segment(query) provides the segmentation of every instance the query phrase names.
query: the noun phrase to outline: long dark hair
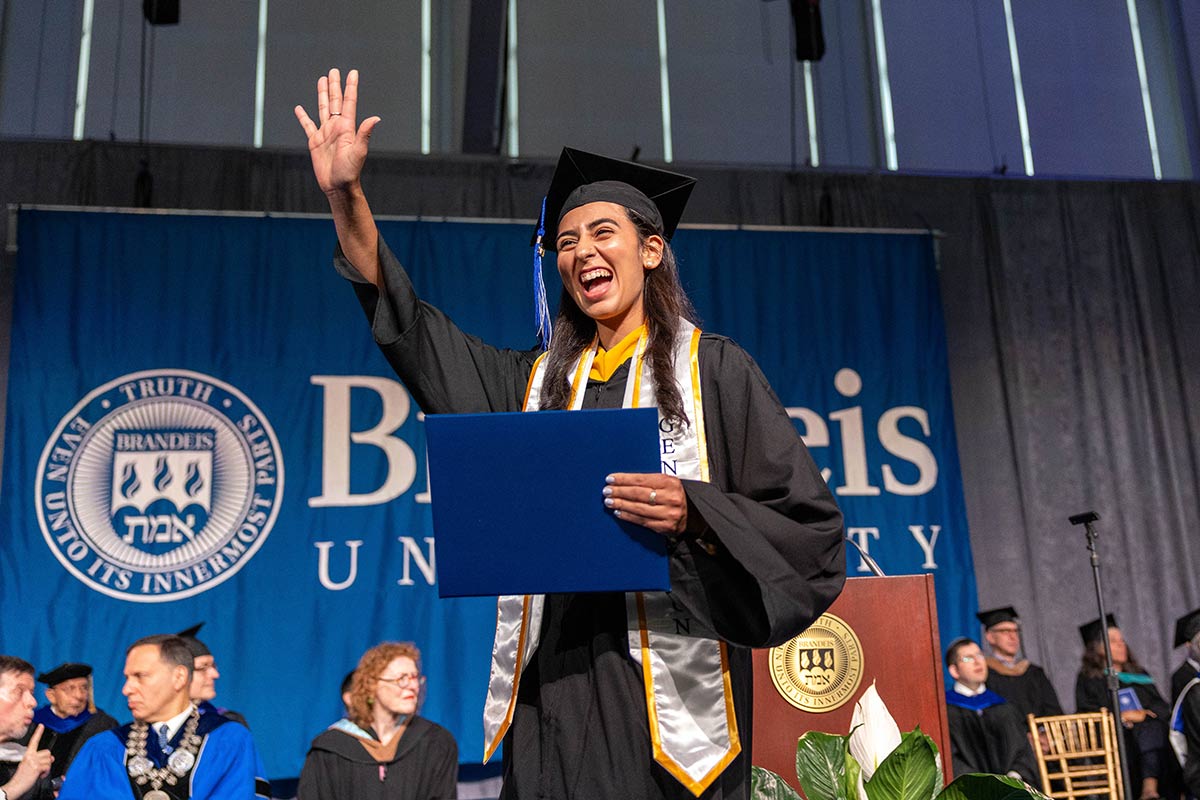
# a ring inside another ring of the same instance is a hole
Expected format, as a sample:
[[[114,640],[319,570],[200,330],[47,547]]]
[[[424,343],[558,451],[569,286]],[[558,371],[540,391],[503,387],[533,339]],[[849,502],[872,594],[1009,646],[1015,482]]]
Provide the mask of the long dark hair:
[[[1104,645],[1102,641],[1097,640],[1087,644],[1084,650],[1080,670],[1084,677],[1095,678],[1103,676],[1106,664]],[[1131,673],[1141,673],[1146,672],[1136,658],[1131,648],[1126,644],[1127,657],[1120,671]],[[1118,665],[1114,661],[1114,666]]]
[[[644,269],[643,305],[648,334],[646,354],[656,388],[657,406],[667,419],[686,425],[690,422],[674,375],[675,343],[681,317],[697,325],[697,315],[681,284],[676,258],[668,243],[664,243],[661,262],[655,269]],[[580,309],[564,286],[561,298],[551,346],[548,352],[540,410],[567,409],[572,388],[570,370],[576,360],[592,342],[596,332],[596,323]],[[663,234],[640,214],[625,207],[625,212],[637,231],[639,247],[644,245],[648,237]]]

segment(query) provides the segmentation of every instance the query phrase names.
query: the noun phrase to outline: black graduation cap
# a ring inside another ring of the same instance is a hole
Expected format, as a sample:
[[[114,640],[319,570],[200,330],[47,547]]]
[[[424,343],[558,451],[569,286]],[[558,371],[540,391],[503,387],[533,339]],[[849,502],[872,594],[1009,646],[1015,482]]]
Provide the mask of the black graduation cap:
[[[605,201],[615,203],[634,210],[660,229],[664,238],[669,240],[675,231],[696,181],[691,177],[658,168],[564,147],[545,198],[545,234],[542,242],[545,250],[554,251],[559,221],[566,212],[591,202]]]
[[[51,670],[42,673],[37,676],[37,681],[52,688],[68,680],[90,676],[93,671],[92,666],[82,663],[64,663]]]
[[[1180,647],[1188,642],[1200,632],[1200,608],[1199,608],[1188,613],[1177,619],[1175,629],[1175,639],[1173,647]]]
[[[201,622],[186,629],[180,632],[176,635],[182,639],[191,652],[194,659],[204,656],[211,655],[210,649],[203,643],[196,636],[205,623]]]
[[[1084,645],[1102,641],[1107,632],[1107,628],[1118,628],[1114,615],[1110,613],[1106,615],[1107,625],[1102,625],[1100,619],[1098,618],[1080,626],[1079,631]]]
[[[989,629],[1003,622],[1019,622],[1019,617],[1015,609],[1010,606],[1009,606],[978,612],[976,616],[985,629]]]

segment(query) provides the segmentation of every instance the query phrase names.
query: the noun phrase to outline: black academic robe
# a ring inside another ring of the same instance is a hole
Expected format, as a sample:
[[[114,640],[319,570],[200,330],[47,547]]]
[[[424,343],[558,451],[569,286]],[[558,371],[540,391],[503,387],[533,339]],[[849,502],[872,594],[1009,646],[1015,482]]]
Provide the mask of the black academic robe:
[[[118,721],[101,710],[97,710],[87,721],[67,733],[54,733],[54,738],[50,748],[54,759],[51,769],[50,777],[55,778],[65,774],[69,766],[85,742],[94,735],[120,727]],[[43,736],[49,736],[51,731],[47,729]]]
[[[458,749],[453,736],[444,728],[421,717],[414,717],[401,737],[393,758],[385,763],[377,762],[355,736],[337,729],[326,730],[314,739],[305,760],[298,786],[298,800],[449,800],[457,796]]]
[[[1027,715],[1044,716],[1062,715],[1063,711],[1053,687],[1042,668],[1025,660],[1016,668],[1010,667],[993,658],[988,658],[989,671],[987,678],[987,686],[1015,706],[1023,718]]]
[[[45,777],[36,781],[34,786],[24,794],[18,795],[9,795],[9,800],[54,800],[55,796],[49,777]],[[0,788],[9,781],[17,770],[19,763],[15,762],[0,761]]]
[[[1200,798],[1200,683],[1189,690],[1180,707],[1181,720],[1188,750],[1182,773],[1183,784],[1189,794],[1195,798]]]
[[[777,645],[802,632],[840,593],[845,571],[841,513],[786,413],[752,359],[728,338],[705,333],[700,340],[699,359],[711,483],[683,480],[690,507],[709,525],[713,548],[682,538],[669,547],[672,599],[729,643],[730,678],[742,750],[702,797],[715,798],[749,797],[752,648]],[[629,656],[624,598],[619,594],[547,595],[540,644],[522,680],[512,724],[505,740],[504,798],[691,798],[691,793],[653,761],[641,670]],[[425,413],[519,411],[537,351],[498,350],[459,330],[446,315],[418,300],[401,266],[381,240],[380,263],[386,292],[382,296],[339,257],[338,270],[353,283],[381,350]],[[588,381],[583,407],[620,407],[628,364],[606,382]]]
[[[1200,666],[1189,659],[1185,659],[1183,663],[1173,672],[1171,679],[1171,700],[1172,704],[1177,700],[1184,687],[1194,678],[1200,673]]]
[[[1124,728],[1132,785],[1139,786],[1144,778],[1150,777],[1168,782],[1177,777],[1177,764],[1169,745],[1168,731],[1171,709],[1153,684],[1122,684],[1120,689],[1133,688],[1142,707],[1155,715],[1135,724],[1130,728]],[[1101,708],[1111,709],[1110,698],[1103,676],[1085,676],[1081,671],[1076,681],[1076,704],[1078,713],[1096,712]]]
[[[947,704],[947,713],[951,744],[953,773],[955,777],[971,773],[987,773],[1004,775],[1016,771],[1028,784],[1040,785],[1040,773],[1027,737],[1028,729],[1026,721],[1012,703],[1001,703],[978,711]]]

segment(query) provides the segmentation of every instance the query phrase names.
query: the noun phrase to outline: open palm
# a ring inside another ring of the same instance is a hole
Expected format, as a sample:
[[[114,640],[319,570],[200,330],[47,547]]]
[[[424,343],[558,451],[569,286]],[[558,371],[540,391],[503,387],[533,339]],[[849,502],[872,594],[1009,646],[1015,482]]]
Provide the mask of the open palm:
[[[331,69],[328,75],[318,79],[318,126],[300,105],[293,109],[307,137],[314,173],[321,190],[327,194],[345,191],[358,183],[367,154],[370,135],[381,117],[373,116],[365,120],[356,129],[356,118],[359,72],[353,69],[348,73],[344,93],[341,85],[340,74],[337,69]]]

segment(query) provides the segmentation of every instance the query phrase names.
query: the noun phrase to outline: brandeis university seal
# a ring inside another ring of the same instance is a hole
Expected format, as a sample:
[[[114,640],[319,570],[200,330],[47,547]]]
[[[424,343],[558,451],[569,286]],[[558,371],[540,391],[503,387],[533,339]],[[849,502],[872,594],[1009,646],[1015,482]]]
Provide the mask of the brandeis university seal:
[[[770,650],[770,673],[776,690],[792,705],[805,711],[818,713],[831,711],[843,705],[853,697],[861,681],[863,670],[862,646],[853,630],[839,617],[826,613],[817,619],[806,631],[782,645]]]
[[[40,528],[52,552],[68,571],[97,592],[134,602],[160,602],[196,595],[230,578],[259,550],[275,522],[282,497],[284,473],[280,449],[274,431],[259,409],[239,389],[207,375],[183,370],[153,370],[124,375],[92,391],[62,418],[41,455],[36,483],[36,500]]]

